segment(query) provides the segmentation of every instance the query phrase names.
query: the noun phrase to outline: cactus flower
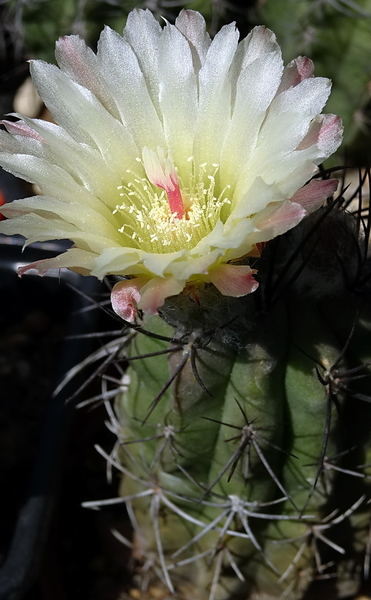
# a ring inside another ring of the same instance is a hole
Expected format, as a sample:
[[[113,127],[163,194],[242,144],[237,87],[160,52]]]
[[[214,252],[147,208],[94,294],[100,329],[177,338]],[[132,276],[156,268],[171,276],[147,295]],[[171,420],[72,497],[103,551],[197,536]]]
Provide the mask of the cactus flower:
[[[22,117],[16,122],[2,121],[7,131],[0,131],[0,164],[7,170],[39,186],[43,195],[16,201],[0,210],[8,218],[1,223],[0,232],[24,235],[28,242],[68,238],[74,245],[64,254],[20,268],[20,275],[32,267],[42,274],[52,268],[66,267],[101,278],[110,273],[124,278],[114,289],[113,304],[118,313],[132,321],[138,308],[155,313],[166,297],[181,293],[185,287],[213,283],[222,294],[238,297],[252,292],[257,286],[248,258],[258,255],[265,242],[295,226],[336,190],[336,180],[310,181],[318,166],[339,147],[343,133],[339,117],[321,114],[330,92],[330,80],[313,76],[313,63],[300,56],[284,68],[280,49],[273,33],[263,26],[256,27],[241,43],[234,23],[224,26],[212,41],[206,32],[204,18],[197,12],[183,9],[175,23],[161,27],[149,10],[135,10],[129,14],[123,37],[106,26],[101,35],[96,55],[78,36],[65,36],[56,43],[56,57],[59,67],[40,61],[31,61],[31,75],[38,91],[56,123]]]

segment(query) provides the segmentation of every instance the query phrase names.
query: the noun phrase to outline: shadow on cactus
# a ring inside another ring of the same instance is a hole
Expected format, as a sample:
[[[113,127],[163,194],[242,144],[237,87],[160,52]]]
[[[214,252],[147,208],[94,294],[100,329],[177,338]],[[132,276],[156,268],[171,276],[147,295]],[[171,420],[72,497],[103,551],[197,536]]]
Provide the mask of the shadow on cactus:
[[[368,577],[370,552],[370,365],[371,357],[370,268],[369,249],[371,210],[363,195],[370,192],[370,171],[361,176],[354,192],[347,190],[348,169],[336,174],[341,184],[317,166],[337,150],[343,133],[338,117],[320,114],[330,92],[329,80],[313,77],[313,63],[300,56],[285,68],[273,32],[258,26],[240,43],[234,24],[224,27],[211,42],[200,14],[183,10],[175,24],[161,28],[149,11],[132,11],[122,37],[106,28],[94,55],[76,35],[61,39],[56,47],[60,69],[40,62],[32,63],[33,78],[58,125],[27,119],[5,123],[0,161],[6,169],[37,182],[45,195],[18,201],[0,210],[9,218],[0,225],[3,234],[22,233],[30,242],[62,236],[75,244],[61,256],[22,267],[20,273],[66,267],[107,280],[114,312],[102,305],[121,326],[115,337],[67,375],[61,387],[87,365],[100,364],[75,395],[82,393],[93,377],[101,377],[102,393],[77,405],[105,402],[109,428],[117,439],[110,454],[99,448],[111,478],[114,467],[122,476],[118,497],[87,501],[84,506],[98,508],[114,503],[124,503],[133,529],[129,540],[114,532],[132,551],[134,596],[206,600],[297,600],[318,592],[317,583],[327,584],[326,597],[351,597]]]

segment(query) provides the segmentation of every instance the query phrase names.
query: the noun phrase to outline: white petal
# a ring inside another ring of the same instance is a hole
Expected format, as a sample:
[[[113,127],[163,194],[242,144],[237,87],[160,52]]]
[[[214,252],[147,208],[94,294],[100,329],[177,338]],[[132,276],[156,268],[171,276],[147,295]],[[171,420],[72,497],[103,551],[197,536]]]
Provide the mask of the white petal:
[[[23,154],[12,155],[4,153],[0,153],[1,163],[4,168],[15,175],[24,179],[32,183],[37,183],[45,195],[59,199],[66,202],[75,201],[93,208],[97,210],[107,210],[102,202],[75,180],[71,175],[61,168],[46,160],[33,156],[21,155]]]
[[[183,9],[180,13],[175,22],[175,26],[180,30],[190,43],[193,54],[194,66],[196,71],[198,71],[205,60],[208,49],[211,43],[210,35],[206,31],[206,23],[204,18],[199,12],[192,10],[187,10]]]
[[[278,181],[276,185],[277,190],[281,193],[283,198],[289,198],[312,177],[318,172],[318,168],[313,164],[312,160],[308,159],[304,156],[298,156],[299,152],[292,155],[292,171]]]
[[[181,169],[187,167],[187,160],[193,153],[194,130],[196,125],[195,119],[197,107],[197,85],[190,46],[188,42],[178,29],[168,23],[164,28],[159,45],[159,94],[167,146],[171,148],[173,161]]]
[[[260,177],[256,177],[253,181],[251,186],[239,200],[229,217],[225,225],[233,224],[237,220],[254,214],[266,207],[269,203],[281,201],[285,199],[284,195],[274,186],[268,184]]]
[[[265,55],[278,52],[281,56],[281,51],[276,39],[275,34],[270,30],[264,26],[257,26],[240,42],[231,68],[232,72],[233,78],[237,79],[240,73],[244,71],[249,65],[257,59]]]
[[[215,37],[210,46],[204,64],[199,73],[199,103],[198,118],[196,126],[195,149],[195,160],[200,164],[204,162],[220,164],[220,149],[231,117],[231,82],[229,74],[230,67],[237,47],[239,34],[233,23],[223,27]]]
[[[265,117],[266,111],[275,95],[281,79],[283,64],[280,50],[273,34],[264,28],[255,28],[249,37],[250,43],[242,45],[247,57],[236,56],[235,60],[243,64],[242,70],[237,79],[233,114],[229,128],[226,133],[221,159],[221,182],[222,186],[238,176],[238,172],[246,165],[255,149],[257,142],[261,125]],[[259,55],[253,60],[248,60],[252,51],[255,56],[259,48]],[[255,37],[259,40],[258,48],[255,48]],[[261,36],[262,30],[266,34]]]
[[[210,252],[212,248],[217,248],[223,234],[224,226],[222,222],[218,220],[211,232],[208,235],[201,239],[199,243],[191,250],[190,254],[196,256],[201,256],[206,254]]]
[[[102,104],[114,116],[118,118],[119,114],[113,98],[109,93],[100,69],[96,54],[91,50],[79,36],[75,35],[61,37],[56,43],[56,60],[61,69],[72,79],[92,92]]]
[[[112,247],[112,243],[108,238],[99,236],[93,233],[81,231],[72,225],[61,220],[55,219],[47,219],[35,214],[30,214],[13,219],[0,222],[0,232],[10,235],[19,234],[26,238],[25,246],[40,241],[46,241],[58,239],[63,240],[69,240],[75,244],[78,248],[101,255],[103,251]],[[13,230],[8,224],[14,222]]]
[[[275,118],[268,117],[260,131],[258,142],[250,161],[242,171],[235,190],[237,196],[244,194],[247,187],[251,181],[253,174],[258,173],[268,183],[274,183],[286,177],[290,172],[296,168],[295,160],[305,161],[307,157],[319,157],[315,164],[319,164],[323,158],[323,153],[314,148],[306,155],[296,155],[296,149],[307,134],[312,117],[310,114],[284,113]]]
[[[98,58],[102,71],[106,74],[106,78],[109,95],[115,99],[122,121],[130,132],[138,147],[141,148],[145,145],[155,148],[159,146],[164,146],[164,138],[162,124],[156,111],[154,103],[148,90],[144,75],[139,65],[138,60],[129,44],[119,34],[108,27],[104,28],[98,43]],[[157,107],[157,97],[155,101]]]
[[[111,241],[113,246],[119,245],[123,238],[118,231],[117,223],[112,215],[108,210],[106,216],[103,210],[98,212],[84,204],[62,202],[52,198],[46,198],[43,196],[35,196],[30,198],[13,201],[6,210],[6,216],[11,216],[19,214],[34,213],[52,219],[56,216],[65,221],[73,225],[82,231],[86,229],[101,237],[106,237]]]
[[[18,272],[20,276],[32,269],[34,269],[38,271],[40,275],[43,275],[51,269],[68,268],[72,268],[85,275],[89,274],[94,265],[95,259],[97,255],[91,252],[75,248],[73,248],[53,258],[37,261],[26,266],[18,269]]]
[[[253,156],[253,160],[249,166],[253,170],[260,173],[264,178],[268,177],[270,181],[276,179],[277,166],[280,158],[295,150],[308,131],[311,121],[321,110],[330,92],[330,81],[324,78],[304,79],[300,84],[282,93],[274,99],[268,110],[266,119],[260,131],[258,146]]]
[[[24,215],[0,222],[0,233],[4,233],[8,235],[20,234],[26,238],[25,246],[37,241],[45,241],[58,239],[71,240],[81,249],[101,254],[103,250],[111,245],[109,239],[100,237],[92,233],[79,231],[75,226],[60,219],[47,219],[39,215],[33,214]]]
[[[101,279],[108,274],[119,274],[123,275],[128,274],[146,274],[150,275],[144,267],[140,269],[141,257],[141,253],[133,249],[127,248],[107,248],[102,251],[97,259],[92,275],[96,276],[97,278]]]
[[[118,195],[117,186],[121,184],[122,180],[106,163],[99,152],[89,146],[77,142],[62,128],[52,123],[43,120],[23,118],[37,133],[38,131],[47,143],[43,145],[43,157],[50,162],[63,168],[73,175],[75,180],[80,180],[85,188],[94,194],[101,195],[104,189],[104,197],[101,199],[110,206],[115,207],[118,199]]]
[[[0,150],[7,153],[11,153],[18,154],[16,153],[32,154],[36,156],[42,157],[44,154],[44,145],[41,141],[28,137],[17,135],[13,135],[4,130],[0,130]]]
[[[170,265],[169,270],[176,279],[185,281],[189,280],[192,276],[196,276],[200,274],[207,273],[209,267],[216,262],[222,253],[220,250],[216,249],[196,258],[191,257],[186,261],[175,261]]]
[[[292,153],[280,158],[272,168],[270,176],[273,179],[267,178],[269,182],[276,178],[276,185],[285,193],[287,197],[291,196],[296,190],[307,182],[318,170],[315,166],[322,163],[330,155],[326,152],[326,148],[322,149],[315,145],[304,150],[292,152]],[[333,146],[338,147],[334,141]]]
[[[331,84],[330,79],[319,77],[305,79],[296,86],[284,91],[278,95],[272,103],[269,112],[269,119],[275,118],[284,113],[297,113],[314,116],[321,112],[329,96],[331,89]]]
[[[56,122],[67,130],[74,139],[87,143],[98,149],[108,164],[124,176],[127,168],[137,168],[135,158],[139,156],[139,152],[131,136],[121,123],[111,116],[90,91],[71,80],[57,68],[41,61],[31,62],[31,71],[34,82],[40,95],[51,112]]]
[[[172,262],[176,261],[187,255],[187,250],[181,250],[177,252],[168,253],[164,254],[144,253],[142,259],[144,266],[150,271],[161,277],[167,274],[172,273],[170,266]]]
[[[144,75],[152,99],[156,106],[159,96],[158,67],[158,51],[160,38],[162,31],[161,27],[150,10],[135,9],[129,13],[123,35],[124,39],[128,42],[133,49],[137,57],[141,69]],[[159,111],[159,103],[157,107]]]

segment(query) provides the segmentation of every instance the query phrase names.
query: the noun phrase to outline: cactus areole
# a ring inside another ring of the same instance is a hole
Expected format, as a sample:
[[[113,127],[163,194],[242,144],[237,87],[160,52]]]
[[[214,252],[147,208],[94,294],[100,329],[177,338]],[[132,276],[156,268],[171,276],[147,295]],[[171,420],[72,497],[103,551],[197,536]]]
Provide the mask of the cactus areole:
[[[6,219],[0,223],[0,233],[24,235],[28,243],[58,238],[69,239],[74,245],[62,255],[21,267],[20,275],[35,268],[41,275],[50,269],[65,267],[100,278],[113,275],[112,307],[125,328],[119,343],[105,347],[127,369],[108,415],[118,441],[107,461],[123,473],[118,502],[125,502],[133,528],[132,539],[124,541],[132,550],[137,598],[178,598],[184,600],[298,600],[315,579],[332,580],[342,598],[357,579],[363,559],[366,576],[369,524],[367,470],[370,459],[369,361],[371,357],[368,246],[370,214],[360,206],[353,214],[322,204],[337,191],[337,180],[315,178],[319,164],[338,149],[343,135],[339,117],[321,113],[330,92],[330,80],[313,77],[313,62],[301,56],[284,67],[274,33],[260,25],[241,41],[234,24],[226,25],[211,41],[200,13],[187,10],[162,27],[147,9],[130,12],[123,36],[105,27],[95,55],[77,35],[60,38],[55,52],[59,68],[40,61],[31,62],[32,79],[56,123],[21,117],[0,131],[0,165],[39,186],[44,195],[16,201],[0,210]],[[101,507],[105,500],[85,503]]]

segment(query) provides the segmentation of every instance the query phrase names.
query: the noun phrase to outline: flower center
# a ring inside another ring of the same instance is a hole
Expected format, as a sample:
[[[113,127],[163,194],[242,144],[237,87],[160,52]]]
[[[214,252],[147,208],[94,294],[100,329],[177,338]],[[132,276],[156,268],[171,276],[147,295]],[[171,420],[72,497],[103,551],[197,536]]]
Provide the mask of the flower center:
[[[191,249],[202,239],[212,231],[219,219],[223,220],[223,208],[227,211],[231,201],[228,197],[229,185],[219,192],[217,184],[219,165],[206,163],[196,166],[192,156],[187,161],[188,170],[185,174],[188,186],[183,185],[182,178],[178,173],[170,157],[165,155],[163,149],[157,148],[157,154],[145,147],[141,158],[136,159],[144,166],[146,177],[141,177],[128,170],[128,181],[118,187],[121,203],[117,205],[113,212],[123,224],[118,229],[123,236],[123,245],[134,247],[153,253],[175,252],[184,248]]]

